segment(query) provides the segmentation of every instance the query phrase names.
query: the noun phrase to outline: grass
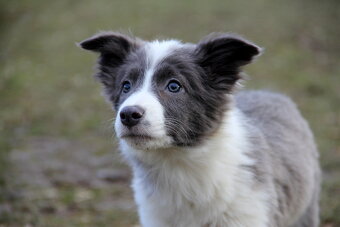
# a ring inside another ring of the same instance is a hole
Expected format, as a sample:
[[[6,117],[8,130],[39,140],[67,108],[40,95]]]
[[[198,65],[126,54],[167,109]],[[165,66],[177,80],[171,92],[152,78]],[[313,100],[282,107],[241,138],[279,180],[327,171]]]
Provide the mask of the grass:
[[[88,181],[86,186],[80,182],[74,183],[82,174],[74,175],[75,179],[60,178],[58,174],[63,169],[46,165],[39,170],[20,169],[13,161],[28,156],[24,163],[41,166],[52,161],[58,160],[68,166],[67,158],[73,160],[68,151],[80,153],[77,158],[81,159],[82,151],[90,147],[89,157],[101,158],[116,152],[112,152],[110,121],[113,113],[100,95],[100,87],[91,77],[95,56],[79,50],[74,44],[101,30],[118,30],[129,31],[146,39],[174,37],[189,42],[196,42],[203,36],[214,31],[231,31],[242,34],[265,48],[265,53],[252,65],[245,69],[251,78],[247,83],[248,88],[263,88],[286,93],[297,102],[303,114],[309,120],[319,146],[324,176],[321,205],[323,226],[340,226],[340,124],[340,66],[338,62],[340,55],[339,31],[336,22],[340,20],[340,5],[338,1],[330,0],[321,2],[316,0],[284,1],[257,0],[251,1],[194,0],[182,1],[148,0],[137,1],[85,0],[69,1],[65,0],[55,1],[30,0],[12,1],[0,0],[0,168],[0,226],[22,226],[27,223],[36,226],[130,226],[137,223],[135,211],[118,208],[114,200],[108,209],[98,209],[95,205],[110,198],[125,198],[132,202],[127,183],[112,183],[105,186],[94,186]],[[26,172],[38,173],[25,183],[12,180]],[[61,156],[46,156],[46,160],[34,161],[31,159],[40,157],[57,145],[56,151]],[[39,174],[46,174],[49,184],[32,187],[32,183],[42,178]],[[79,192],[91,197],[84,201],[77,200]],[[113,167],[126,168],[119,161],[113,160]],[[83,163],[79,169],[83,172],[90,163]],[[45,190],[58,196],[53,197],[40,192]],[[94,171],[101,166],[92,167]]]

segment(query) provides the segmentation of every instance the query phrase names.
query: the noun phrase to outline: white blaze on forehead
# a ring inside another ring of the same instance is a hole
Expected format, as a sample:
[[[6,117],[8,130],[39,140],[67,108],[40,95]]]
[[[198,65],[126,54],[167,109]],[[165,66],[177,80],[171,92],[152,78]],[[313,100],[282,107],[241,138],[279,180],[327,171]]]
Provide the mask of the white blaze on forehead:
[[[180,48],[183,44],[177,40],[173,40],[161,41],[156,40],[147,44],[145,47],[147,66],[148,67],[145,74],[143,85],[143,89],[145,89],[150,90],[152,78],[154,74],[156,68],[158,64],[174,50]]]
[[[119,109],[116,120],[115,124],[117,135],[120,136],[126,129],[122,124],[120,120],[119,113],[124,107],[129,106],[137,105],[145,110],[144,116],[142,121],[148,124],[144,124],[141,122],[142,127],[145,127],[145,131],[149,132],[151,136],[158,137],[158,145],[169,143],[171,139],[167,136],[165,124],[164,113],[164,109],[157,97],[152,90],[152,78],[154,74],[155,69],[160,62],[174,50],[181,47],[183,45],[179,41],[173,40],[167,41],[154,41],[146,44],[144,48],[146,53],[147,68],[145,71],[144,80],[141,87],[132,94],[122,104]]]
[[[152,68],[156,66],[159,62],[167,56],[174,50],[179,48],[184,45],[183,44],[177,40],[172,40],[160,41],[156,40],[156,41],[151,42],[146,45],[145,48],[147,56],[147,60],[149,64],[150,68]]]
[[[120,109],[128,105],[133,105],[133,103],[142,105],[144,99],[147,103],[149,101],[145,98],[149,96],[154,96],[151,88],[152,82],[152,78],[154,74],[155,69],[160,62],[166,57],[174,50],[182,46],[183,44],[176,40],[170,40],[166,41],[154,41],[146,44],[145,47],[147,65],[147,69],[145,71],[144,80],[140,89],[136,91],[136,93],[131,95],[121,106]],[[136,96],[141,97],[136,99]],[[139,100],[137,102],[132,100]]]

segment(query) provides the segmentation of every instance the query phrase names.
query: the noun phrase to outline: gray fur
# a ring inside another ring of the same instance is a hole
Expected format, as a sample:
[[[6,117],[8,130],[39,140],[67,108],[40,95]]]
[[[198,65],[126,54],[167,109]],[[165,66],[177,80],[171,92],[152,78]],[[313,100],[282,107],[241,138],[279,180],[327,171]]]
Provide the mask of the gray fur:
[[[100,53],[97,66],[99,71],[94,76],[102,83],[106,97],[112,103],[114,108],[117,110],[118,106],[128,97],[120,95],[121,89],[121,84],[125,81],[132,81],[134,89],[138,89],[138,88],[143,80],[144,75],[144,71],[146,67],[145,54],[142,48],[143,41],[137,38],[133,38],[129,36],[116,32],[102,32],[83,41],[78,44],[81,48]]]
[[[259,186],[266,187],[269,192],[273,193],[272,226],[281,227],[316,227],[319,223],[319,205],[318,205],[320,186],[320,171],[318,161],[318,154],[312,133],[308,125],[298,111],[294,103],[286,96],[274,93],[262,91],[249,91],[236,94],[236,103],[248,119],[246,126],[250,130],[254,149],[249,155],[257,161],[256,165],[251,168],[257,178]]]

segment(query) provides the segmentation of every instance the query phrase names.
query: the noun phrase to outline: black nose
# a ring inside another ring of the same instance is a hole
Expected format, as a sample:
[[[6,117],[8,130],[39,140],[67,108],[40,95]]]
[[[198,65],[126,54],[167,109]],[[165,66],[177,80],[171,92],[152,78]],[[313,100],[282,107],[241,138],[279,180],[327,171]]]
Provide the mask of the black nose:
[[[127,125],[125,126],[131,127],[138,124],[143,116],[145,110],[138,106],[126,106],[128,107],[124,107],[120,112],[120,116],[122,124]]]

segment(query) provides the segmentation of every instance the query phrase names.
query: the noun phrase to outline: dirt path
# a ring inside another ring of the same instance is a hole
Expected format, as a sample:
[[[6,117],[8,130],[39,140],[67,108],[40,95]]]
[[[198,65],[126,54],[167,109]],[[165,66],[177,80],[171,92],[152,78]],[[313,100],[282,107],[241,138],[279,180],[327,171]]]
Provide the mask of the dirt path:
[[[100,142],[89,139],[80,141],[52,138],[33,137],[29,139],[10,153],[11,170],[8,176],[10,202],[5,203],[1,208],[4,214],[8,213],[9,222],[16,226],[23,224],[30,226],[134,226],[136,222],[135,207],[129,186],[130,176],[129,169],[121,161],[119,154],[111,149],[102,146]]]

